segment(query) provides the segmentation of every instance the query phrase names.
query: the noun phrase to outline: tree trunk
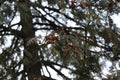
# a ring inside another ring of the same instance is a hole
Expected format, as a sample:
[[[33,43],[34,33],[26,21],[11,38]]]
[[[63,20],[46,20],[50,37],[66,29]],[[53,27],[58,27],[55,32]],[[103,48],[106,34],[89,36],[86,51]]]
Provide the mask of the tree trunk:
[[[29,3],[23,2],[19,2],[18,6],[19,4],[20,17],[20,21],[22,22],[20,22],[22,27],[21,31],[24,35],[22,36],[24,44],[24,56],[23,60],[24,68],[28,77],[28,80],[41,80],[41,71],[40,73],[41,66],[41,62],[37,60],[39,60],[38,55],[38,46],[36,42],[37,41],[35,41],[31,39],[34,39],[35,37],[35,31],[33,27],[32,16],[31,11],[29,5]],[[33,42],[29,42],[31,41],[32,40],[32,41]]]

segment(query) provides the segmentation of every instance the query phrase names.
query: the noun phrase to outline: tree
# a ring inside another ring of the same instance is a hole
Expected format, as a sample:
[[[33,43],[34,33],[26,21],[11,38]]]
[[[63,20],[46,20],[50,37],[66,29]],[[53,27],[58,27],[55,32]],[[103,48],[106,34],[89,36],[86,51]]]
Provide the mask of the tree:
[[[0,9],[0,48],[1,46],[0,53],[0,79],[3,80],[9,79],[12,80],[27,80],[55,80],[51,77],[52,73],[48,68],[48,67],[52,69],[65,80],[86,80],[105,79],[103,78],[110,79],[119,79],[119,71],[116,65],[119,64],[120,42],[120,30],[114,23],[111,16],[119,13],[119,6],[120,0],[62,0],[1,0]],[[111,64],[108,70],[109,74],[104,74],[103,69],[107,63],[108,60]],[[74,77],[71,78],[62,72],[63,69],[69,70],[70,74]],[[47,77],[44,73],[43,66],[45,67],[49,75]],[[7,44],[7,40],[9,40],[9,44]]]

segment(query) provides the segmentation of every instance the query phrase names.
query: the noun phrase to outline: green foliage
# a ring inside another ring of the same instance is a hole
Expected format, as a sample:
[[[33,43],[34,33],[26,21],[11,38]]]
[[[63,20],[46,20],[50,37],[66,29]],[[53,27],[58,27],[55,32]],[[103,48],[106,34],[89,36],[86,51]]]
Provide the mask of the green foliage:
[[[6,0],[1,3],[0,7],[0,80],[8,80],[8,78],[12,80],[16,80],[20,77],[19,79],[23,80],[27,80],[27,78],[30,80],[36,79],[40,79],[40,78],[48,80],[48,77],[45,77],[46,75],[43,67],[45,67],[47,71],[46,71],[49,75],[49,77],[53,76],[49,69],[51,68],[58,73],[63,79],[68,80],[97,80],[94,78],[104,79],[104,75],[108,80],[113,78],[117,79],[119,76],[118,69],[115,65],[119,64],[120,52],[120,30],[114,23],[111,17],[115,14],[119,14],[119,6],[117,5],[120,1],[118,0],[83,0],[85,1],[79,0],[38,0],[34,1],[26,0],[14,0],[6,1]],[[108,60],[111,64],[108,70],[109,74],[104,74],[103,70],[106,66]],[[69,70],[70,74],[74,77],[67,77],[67,74],[61,72],[64,69]],[[9,46],[7,43],[10,39]]]
[[[48,4],[54,5],[59,1],[55,0],[50,1],[52,0],[47,0],[48,2]]]

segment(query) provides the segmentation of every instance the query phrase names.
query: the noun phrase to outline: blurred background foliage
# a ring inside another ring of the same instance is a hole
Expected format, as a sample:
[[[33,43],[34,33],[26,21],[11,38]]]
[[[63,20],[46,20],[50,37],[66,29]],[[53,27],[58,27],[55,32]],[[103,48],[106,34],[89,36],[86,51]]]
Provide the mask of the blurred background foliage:
[[[36,33],[34,37],[30,39],[27,43],[28,46],[33,44],[34,42],[38,44],[38,51],[37,56],[38,60],[42,63],[42,67],[40,70],[42,76],[46,76],[43,66],[47,69],[48,77],[53,77],[52,72],[47,68],[49,67],[55,71],[61,76],[63,80],[119,80],[120,78],[119,68],[120,48],[120,30],[118,26],[113,22],[112,15],[119,14],[120,10],[120,0],[0,0],[0,79],[3,80],[20,80],[27,80],[27,74],[23,68],[25,64],[28,64],[30,59],[25,58],[24,51],[26,47],[24,45],[24,39],[27,35],[28,38],[32,33],[29,28],[24,26],[25,25],[29,26],[30,23],[32,26],[32,30]],[[69,70],[68,75],[62,72],[63,69]],[[37,58],[30,54],[28,56],[30,58]],[[107,69],[107,73],[103,72]],[[34,47],[29,47],[33,49],[34,52]],[[25,33],[21,32],[24,30]]]

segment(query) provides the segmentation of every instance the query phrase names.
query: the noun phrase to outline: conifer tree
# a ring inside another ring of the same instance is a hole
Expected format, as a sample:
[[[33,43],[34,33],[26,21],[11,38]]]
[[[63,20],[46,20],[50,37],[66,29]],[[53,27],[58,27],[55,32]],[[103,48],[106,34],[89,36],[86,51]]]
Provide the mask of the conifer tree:
[[[59,78],[55,79],[53,73],[50,69],[54,70],[57,74],[59,76],[64,80],[94,80],[98,79],[103,80],[119,80],[120,76],[119,69],[120,47],[120,30],[118,26],[114,22],[112,16],[115,15],[119,15],[120,5],[120,0],[0,0],[0,80],[60,80]],[[104,69],[107,69],[108,74],[104,74]],[[68,75],[64,73],[63,70],[69,71]],[[48,72],[48,75],[44,74]]]

